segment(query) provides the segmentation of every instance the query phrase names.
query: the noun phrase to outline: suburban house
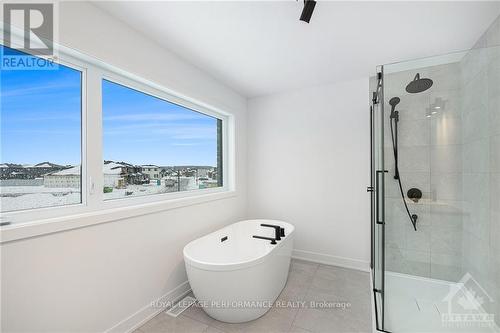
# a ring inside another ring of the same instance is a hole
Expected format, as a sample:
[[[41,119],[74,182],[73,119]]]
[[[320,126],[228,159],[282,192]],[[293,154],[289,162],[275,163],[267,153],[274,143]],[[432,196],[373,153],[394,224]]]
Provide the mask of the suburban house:
[[[142,173],[148,176],[150,180],[151,179],[160,179],[160,167],[155,165],[143,165],[141,166],[142,170]]]

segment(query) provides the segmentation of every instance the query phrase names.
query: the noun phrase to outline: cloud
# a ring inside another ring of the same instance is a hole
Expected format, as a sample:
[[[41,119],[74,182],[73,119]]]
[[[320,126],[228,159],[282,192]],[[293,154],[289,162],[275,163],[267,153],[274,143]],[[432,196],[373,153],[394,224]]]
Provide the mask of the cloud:
[[[198,143],[182,143],[178,142],[176,143],[172,143],[171,146],[199,146],[202,144]]]
[[[210,124],[204,125],[182,124],[168,124],[146,123],[145,123],[131,125],[117,126],[109,128],[104,128],[104,135],[118,136],[125,135],[128,137],[133,137],[142,138],[146,137],[161,136],[165,139],[190,140],[199,139],[212,140],[216,138],[217,131],[215,126]]]
[[[11,88],[5,83],[1,85],[1,90],[2,98],[9,97],[27,96],[25,95],[31,96],[35,94],[39,94],[44,93],[45,95],[60,94],[61,89],[76,88],[80,89],[80,85],[75,84],[63,83],[50,83],[41,85],[31,86],[32,87],[23,86]]]
[[[206,119],[206,116],[199,114],[181,114],[151,113],[138,113],[134,114],[128,114],[111,116],[107,116],[103,117],[103,121],[127,121],[131,122],[144,121],[179,121],[183,120]]]
[[[15,115],[7,115],[2,114],[4,122],[8,117],[8,121],[23,122],[30,122],[51,121],[60,121],[64,120],[71,121],[81,121],[81,117],[80,114],[70,115],[72,114],[55,114],[53,115],[43,113],[42,111],[40,115],[30,115],[18,117]]]
[[[17,134],[21,134],[29,136],[30,135],[47,135],[47,138],[51,138],[51,136],[63,135],[66,136],[72,136],[79,137],[80,133],[81,132],[77,132],[69,130],[53,129],[55,130],[46,129],[48,130],[40,129],[12,129],[7,130],[3,130],[4,133]]]

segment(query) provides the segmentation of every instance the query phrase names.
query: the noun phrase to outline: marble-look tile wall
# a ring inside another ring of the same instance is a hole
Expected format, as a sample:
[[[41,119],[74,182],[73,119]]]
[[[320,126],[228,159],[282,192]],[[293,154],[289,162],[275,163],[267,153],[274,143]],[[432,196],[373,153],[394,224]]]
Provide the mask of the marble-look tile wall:
[[[496,320],[500,326],[500,16],[461,61],[462,107],[463,154],[462,158],[464,206],[465,212],[463,234],[463,271],[470,273],[489,294],[493,298],[493,302],[486,301],[484,304],[487,311],[495,314]]]
[[[386,260],[387,270],[425,277],[455,281],[459,280],[462,275],[462,235],[463,221],[462,198],[462,117],[460,105],[460,63],[453,63],[388,74],[384,76],[384,95],[386,102],[396,95],[402,99],[396,109],[400,112],[399,133],[399,167],[405,195],[408,190],[413,187],[419,188],[423,193],[423,198],[418,204],[407,200],[411,213],[418,214],[417,231],[413,229],[404,207],[397,181],[393,179],[394,169],[394,158],[392,148],[390,126],[388,116],[391,105],[385,104],[387,116],[385,127],[385,160],[389,175],[386,182]],[[432,88],[422,93],[410,94],[405,91],[406,86],[418,72],[421,77],[431,78],[434,82]]]
[[[487,301],[484,305],[487,311],[495,314],[495,319],[500,327],[500,16],[490,27],[471,50],[466,53],[460,61],[442,65],[392,73],[384,75],[384,91],[386,116],[385,129],[385,164],[389,173],[386,178],[386,270],[391,271],[457,282],[468,272],[488,293],[493,301]],[[423,199],[418,203],[409,202],[410,211],[419,215],[417,231],[414,231],[404,208],[397,183],[393,178],[394,165],[389,122],[390,105],[386,102],[396,96],[402,99],[396,110],[400,111],[399,134],[399,167],[405,192],[413,186],[423,190]],[[404,89],[417,73],[434,81],[432,89],[416,94],[408,94]]]

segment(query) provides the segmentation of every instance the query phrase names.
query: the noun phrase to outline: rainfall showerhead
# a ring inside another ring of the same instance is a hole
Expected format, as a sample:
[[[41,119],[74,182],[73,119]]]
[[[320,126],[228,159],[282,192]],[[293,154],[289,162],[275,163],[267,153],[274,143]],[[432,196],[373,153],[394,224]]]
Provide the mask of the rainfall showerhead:
[[[433,85],[433,81],[431,79],[427,78],[420,78],[420,74],[418,72],[415,77],[406,87],[406,91],[409,93],[419,93],[424,91],[428,89]]]

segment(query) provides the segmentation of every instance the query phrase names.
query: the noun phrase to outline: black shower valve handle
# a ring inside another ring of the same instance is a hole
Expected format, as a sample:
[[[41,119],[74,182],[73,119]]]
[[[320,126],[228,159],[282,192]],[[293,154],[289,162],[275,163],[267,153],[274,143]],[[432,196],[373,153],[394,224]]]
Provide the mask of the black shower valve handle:
[[[413,202],[418,203],[418,202],[422,197],[423,195],[421,190],[417,188],[412,188],[407,191],[407,197],[413,201]]]

